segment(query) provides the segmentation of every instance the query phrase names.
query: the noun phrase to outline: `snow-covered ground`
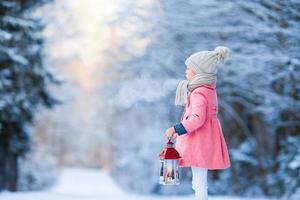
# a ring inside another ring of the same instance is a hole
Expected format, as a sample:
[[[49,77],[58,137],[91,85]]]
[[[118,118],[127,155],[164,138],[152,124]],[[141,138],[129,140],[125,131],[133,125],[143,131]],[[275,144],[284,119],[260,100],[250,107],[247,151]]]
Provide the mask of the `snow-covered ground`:
[[[102,170],[91,169],[77,168],[65,168],[62,172],[60,177],[56,185],[52,188],[48,190],[36,192],[16,192],[18,193],[4,192],[0,193],[0,200],[80,200],[147,200],[193,200],[193,195],[185,196],[170,196],[166,197],[156,196],[143,196],[139,195],[129,194],[121,190],[114,182],[110,177],[108,171]],[[264,200],[266,199],[250,198],[229,197],[215,196],[210,198],[210,200],[250,200],[254,199],[259,200]]]

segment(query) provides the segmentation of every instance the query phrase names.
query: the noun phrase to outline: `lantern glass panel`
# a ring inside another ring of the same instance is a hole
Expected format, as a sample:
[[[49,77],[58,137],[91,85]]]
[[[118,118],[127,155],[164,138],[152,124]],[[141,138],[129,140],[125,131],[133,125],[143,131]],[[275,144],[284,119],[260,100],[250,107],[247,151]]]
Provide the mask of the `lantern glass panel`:
[[[165,185],[177,185],[180,183],[179,180],[178,162],[178,160],[176,159],[161,159],[160,162],[160,166],[159,179],[159,183]]]

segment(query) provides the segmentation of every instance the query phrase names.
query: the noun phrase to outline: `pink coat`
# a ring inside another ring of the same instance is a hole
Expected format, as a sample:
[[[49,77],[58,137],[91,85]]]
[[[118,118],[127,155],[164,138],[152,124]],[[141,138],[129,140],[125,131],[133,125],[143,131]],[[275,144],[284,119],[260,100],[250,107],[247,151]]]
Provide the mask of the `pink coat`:
[[[227,146],[223,134],[220,122],[217,115],[218,113],[218,104],[216,88],[216,84],[205,84],[193,90],[188,97],[188,102],[185,107],[185,111],[180,119],[187,132],[186,134],[180,135],[176,138],[176,143],[175,147],[179,153],[181,157],[179,164],[180,167],[189,167],[193,166],[209,168],[209,170],[230,168],[230,161]]]

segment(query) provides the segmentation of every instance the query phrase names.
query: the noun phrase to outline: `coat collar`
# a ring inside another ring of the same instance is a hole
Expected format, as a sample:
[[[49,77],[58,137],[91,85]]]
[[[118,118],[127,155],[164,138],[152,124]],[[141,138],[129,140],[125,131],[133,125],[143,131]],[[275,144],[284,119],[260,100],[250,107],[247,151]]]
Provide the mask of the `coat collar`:
[[[216,83],[210,83],[212,84],[207,84],[201,85],[204,87],[211,89],[215,89],[216,87]]]
[[[200,86],[196,88],[192,91],[188,93],[188,104],[189,106],[189,102],[190,94],[197,89],[201,87],[205,87],[212,90],[216,89],[216,83],[209,83],[211,84],[206,84],[200,85]]]
[[[194,89],[194,90],[200,87],[205,87],[209,89],[216,89],[216,83],[211,83],[209,84],[205,84],[201,85],[198,87]]]

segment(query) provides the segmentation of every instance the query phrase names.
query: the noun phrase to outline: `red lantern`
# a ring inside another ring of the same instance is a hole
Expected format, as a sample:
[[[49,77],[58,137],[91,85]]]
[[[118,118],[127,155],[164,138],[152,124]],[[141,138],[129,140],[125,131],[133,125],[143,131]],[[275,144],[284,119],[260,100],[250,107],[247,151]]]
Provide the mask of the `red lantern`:
[[[180,184],[179,177],[178,160],[181,158],[178,152],[173,146],[173,141],[172,143],[170,136],[168,139],[167,146],[163,149],[159,155],[160,161],[159,183],[159,184],[166,185],[176,185]]]

